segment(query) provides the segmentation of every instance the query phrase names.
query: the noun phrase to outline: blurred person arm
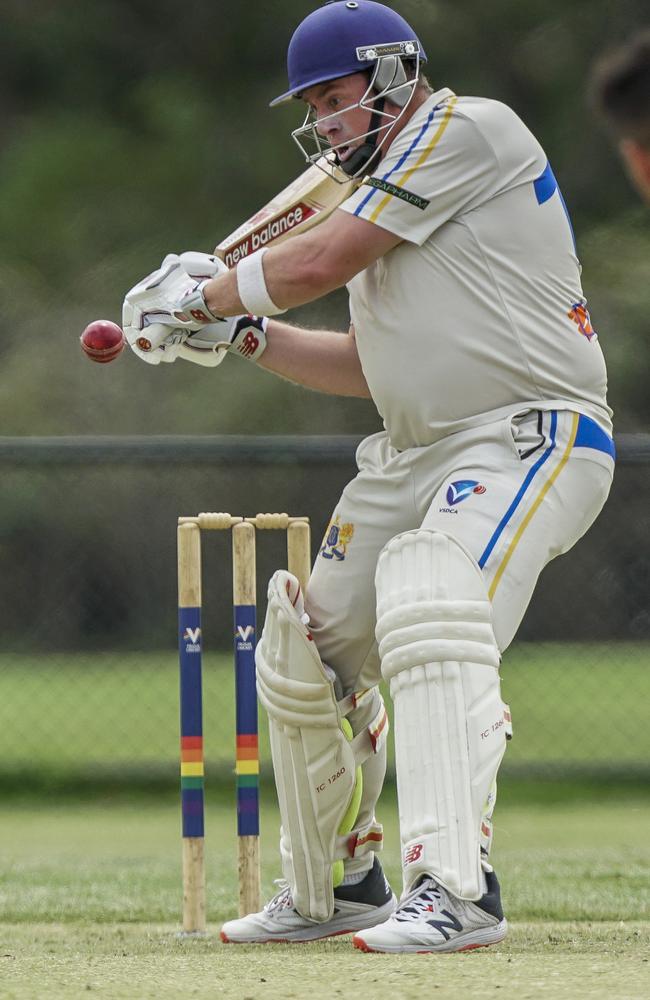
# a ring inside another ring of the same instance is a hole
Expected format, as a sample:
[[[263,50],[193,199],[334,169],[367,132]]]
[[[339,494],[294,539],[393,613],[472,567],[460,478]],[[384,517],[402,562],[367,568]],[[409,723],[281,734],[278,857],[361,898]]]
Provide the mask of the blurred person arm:
[[[591,104],[610,130],[616,142],[628,176],[643,199],[650,205],[650,28],[639,32],[618,49],[601,57],[593,67],[590,82],[590,92]]]

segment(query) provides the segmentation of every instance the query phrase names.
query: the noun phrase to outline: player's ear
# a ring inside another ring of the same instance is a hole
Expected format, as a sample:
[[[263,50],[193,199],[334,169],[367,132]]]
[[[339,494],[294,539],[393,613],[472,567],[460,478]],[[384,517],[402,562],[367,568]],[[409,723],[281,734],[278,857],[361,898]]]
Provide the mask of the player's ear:
[[[631,139],[624,139],[619,143],[619,148],[626,165],[630,177],[637,188],[646,200],[650,202],[650,150]]]

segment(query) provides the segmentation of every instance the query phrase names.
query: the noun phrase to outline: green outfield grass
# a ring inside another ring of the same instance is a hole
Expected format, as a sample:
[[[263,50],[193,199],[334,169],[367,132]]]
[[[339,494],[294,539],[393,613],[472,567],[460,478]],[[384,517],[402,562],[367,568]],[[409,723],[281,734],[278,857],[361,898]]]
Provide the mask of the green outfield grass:
[[[178,717],[178,668],[174,652],[159,654],[132,654],[0,655],[0,776],[25,774],[26,781],[55,774],[90,775],[110,771],[126,782],[133,773],[167,774],[172,780],[177,772]],[[508,651],[502,668],[504,697],[512,706],[515,734],[504,763],[504,771],[531,766],[537,769],[546,763],[557,770],[579,767],[601,770],[650,767],[650,728],[647,724],[647,706],[650,701],[650,645],[621,643],[609,645],[521,644]],[[230,655],[205,656],[204,687],[206,759],[227,772],[234,757],[234,712],[233,673]],[[262,760],[269,760],[264,718],[260,722]]]
[[[205,725],[208,766],[207,799],[209,937],[199,941],[177,939],[180,916],[180,827],[177,795],[164,791],[177,786],[178,686],[176,655],[0,656],[0,783],[4,782],[0,827],[0,997],[4,1000],[68,1000],[89,995],[114,1000],[230,997],[273,1000],[350,997],[369,992],[374,1000],[420,999],[425,992],[443,1000],[513,993],[522,1000],[640,1000],[648,995],[650,932],[650,798],[647,787],[604,780],[609,768],[636,773],[650,758],[647,708],[650,683],[649,650],[645,645],[515,647],[503,666],[504,694],[513,708],[516,736],[509,749],[496,816],[495,860],[512,929],[507,941],[490,951],[457,956],[363,956],[344,939],[304,946],[226,947],[215,936],[221,920],[234,915],[236,894],[233,778],[225,784],[235,754],[231,657],[205,657]],[[262,814],[263,889],[269,895],[279,873],[276,852],[278,818],[273,799],[266,794]],[[388,785],[379,812],[386,829],[385,869],[399,888],[399,855],[394,790]],[[596,783],[552,786],[529,779],[531,770],[555,764],[558,771],[587,766],[602,774]],[[268,763],[268,748],[262,723],[262,758]],[[153,794],[138,797],[135,788],[147,787]],[[68,793],[83,788],[82,800]]]
[[[5,1000],[66,1000],[89,995],[111,1000],[194,998],[336,998],[370,994],[374,1000],[416,999],[425,994],[448,1000],[481,995],[554,1000],[640,1000],[648,995],[650,938],[650,803],[647,798],[621,797],[619,801],[504,807],[499,810],[495,854],[512,933],[503,944],[487,951],[451,956],[371,956],[352,951],[348,939],[298,946],[222,946],[215,935],[221,920],[234,915],[236,894],[233,797],[211,793],[207,819],[209,938],[180,941],[176,936],[180,918],[179,807],[172,796],[161,801],[108,799],[86,802],[6,802],[0,821],[0,996]],[[272,801],[263,802],[262,848],[264,892],[271,892],[278,872],[276,853],[277,814]],[[395,801],[390,793],[381,802],[386,828],[385,869],[397,888],[399,859]]]

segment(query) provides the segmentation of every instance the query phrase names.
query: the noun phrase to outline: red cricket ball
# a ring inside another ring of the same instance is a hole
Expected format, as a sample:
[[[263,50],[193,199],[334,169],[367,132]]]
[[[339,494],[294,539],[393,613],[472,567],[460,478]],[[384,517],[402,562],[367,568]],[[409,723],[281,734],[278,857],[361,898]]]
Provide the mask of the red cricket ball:
[[[123,350],[125,343],[123,332],[117,324],[107,320],[96,320],[86,327],[80,337],[81,346],[86,355],[93,361],[99,363],[106,363],[115,359]]]

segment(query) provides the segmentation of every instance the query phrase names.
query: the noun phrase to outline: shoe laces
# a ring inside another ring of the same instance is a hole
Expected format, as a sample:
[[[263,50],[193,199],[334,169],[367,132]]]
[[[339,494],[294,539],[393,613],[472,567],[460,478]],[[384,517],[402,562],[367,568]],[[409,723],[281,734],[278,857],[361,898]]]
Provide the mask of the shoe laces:
[[[282,909],[293,907],[293,899],[290,884],[284,879],[275,879],[273,884],[278,886],[278,892],[264,905],[264,910],[270,914]]]
[[[442,908],[445,898],[441,889],[433,879],[429,878],[419,883],[399,904],[393,915],[393,919],[402,921],[417,920],[424,916],[439,912]]]

